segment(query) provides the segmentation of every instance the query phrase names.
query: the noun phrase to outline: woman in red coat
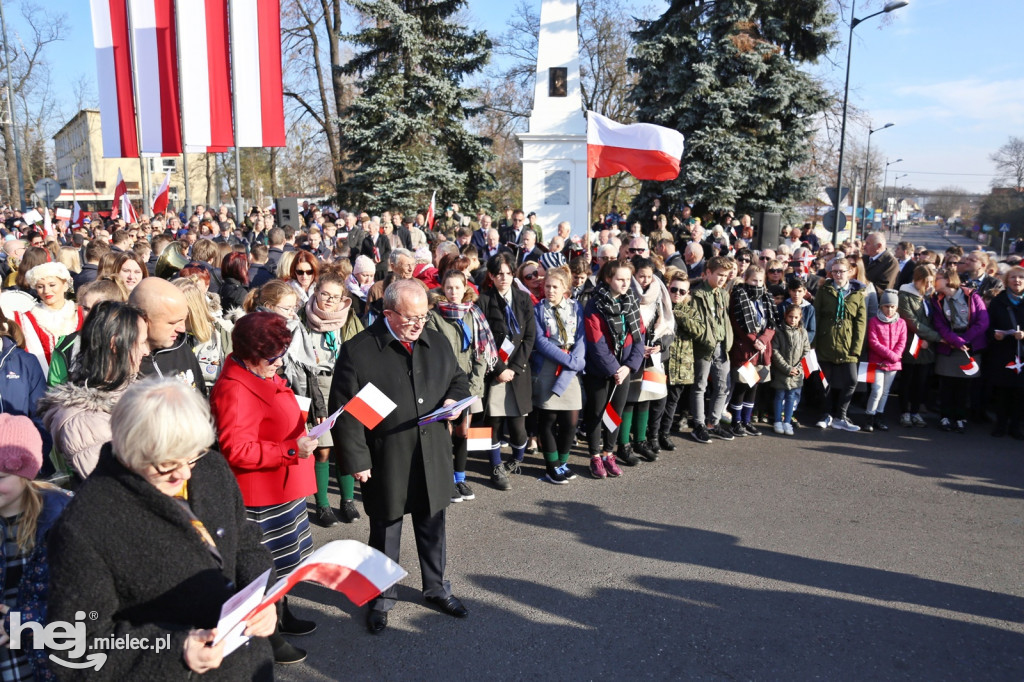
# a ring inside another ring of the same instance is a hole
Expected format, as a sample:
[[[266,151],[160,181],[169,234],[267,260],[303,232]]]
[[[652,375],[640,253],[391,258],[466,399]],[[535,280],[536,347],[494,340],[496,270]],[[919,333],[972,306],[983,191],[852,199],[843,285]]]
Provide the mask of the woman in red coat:
[[[237,479],[246,508],[247,518],[260,526],[263,544],[272,551],[277,579],[286,576],[304,559],[312,553],[313,546],[305,499],[316,491],[312,454],[318,441],[305,435],[305,418],[292,391],[284,379],[277,374],[292,337],[284,317],[272,312],[255,312],[244,316],[236,324],[232,333],[233,353],[226,358],[224,368],[211,393],[211,409],[217,425],[220,448]],[[302,661],[306,654],[282,639],[281,634],[306,635],[315,630],[315,623],[294,618],[282,599],[278,632],[271,638],[276,661],[281,663]]]

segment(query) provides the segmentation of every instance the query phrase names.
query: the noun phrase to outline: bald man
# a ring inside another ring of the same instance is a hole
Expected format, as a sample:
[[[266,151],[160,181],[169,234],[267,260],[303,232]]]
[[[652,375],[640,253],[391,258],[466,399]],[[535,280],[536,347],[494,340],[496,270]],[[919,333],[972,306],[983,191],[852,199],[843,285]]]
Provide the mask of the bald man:
[[[207,392],[202,370],[195,355],[187,342],[185,322],[188,312],[187,302],[182,291],[167,281],[154,276],[142,280],[131,293],[128,303],[139,308],[144,314],[147,322],[148,338],[151,354],[143,358],[139,377],[155,375],[163,377],[175,377],[207,396]]]
[[[879,232],[870,233],[865,241],[863,258],[865,266],[866,279],[874,286],[879,296],[886,290],[893,288],[900,270],[899,262],[893,254],[887,250],[887,243],[885,235]]]

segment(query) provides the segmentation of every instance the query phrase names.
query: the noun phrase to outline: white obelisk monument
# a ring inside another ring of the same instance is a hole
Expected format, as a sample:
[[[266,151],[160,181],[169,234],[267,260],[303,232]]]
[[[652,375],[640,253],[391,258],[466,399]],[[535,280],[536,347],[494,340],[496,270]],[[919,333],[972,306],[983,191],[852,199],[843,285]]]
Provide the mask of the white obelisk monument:
[[[556,226],[563,221],[570,221],[573,236],[583,235],[589,226],[588,205],[589,182],[587,176],[586,121],[582,106],[576,0],[542,0],[534,100],[527,131],[518,135],[522,145],[523,189],[523,208],[527,213],[534,211],[547,239],[556,234]]]

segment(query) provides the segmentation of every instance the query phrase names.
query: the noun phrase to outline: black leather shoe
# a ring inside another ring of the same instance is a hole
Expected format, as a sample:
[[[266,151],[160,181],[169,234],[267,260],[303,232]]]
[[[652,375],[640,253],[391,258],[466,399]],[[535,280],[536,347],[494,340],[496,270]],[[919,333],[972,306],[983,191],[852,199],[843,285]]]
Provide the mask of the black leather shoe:
[[[458,598],[451,595],[447,597],[427,597],[426,601],[431,604],[436,606],[442,611],[447,614],[457,618],[466,618],[468,615],[468,611]]]
[[[285,665],[293,664],[303,661],[307,656],[306,651],[293,646],[279,633],[275,632],[268,638],[272,646],[274,659],[275,663]]]
[[[659,446],[661,450],[671,452],[676,450],[676,447],[672,441],[670,437],[665,434],[661,434],[659,437]]]
[[[368,631],[373,634],[379,634],[385,630],[388,624],[388,612],[372,609],[368,611],[366,618],[366,623]]]

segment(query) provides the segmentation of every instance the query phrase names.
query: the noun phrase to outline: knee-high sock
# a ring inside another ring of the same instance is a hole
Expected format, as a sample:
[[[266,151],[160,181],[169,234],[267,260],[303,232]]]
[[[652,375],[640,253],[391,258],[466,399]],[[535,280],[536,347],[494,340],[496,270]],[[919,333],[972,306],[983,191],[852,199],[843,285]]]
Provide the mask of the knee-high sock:
[[[636,437],[635,440],[639,442],[647,441],[649,420],[650,413],[649,410],[649,403],[644,403],[636,408],[634,420]]]
[[[330,463],[316,461],[314,467],[316,485],[315,502],[317,507],[329,507],[328,491],[330,476]]]
[[[349,474],[350,475],[338,475],[337,480],[341,494],[342,501],[350,500],[354,500],[354,494],[355,480],[353,476]]]
[[[633,409],[627,408],[622,415],[622,420],[618,432],[618,436],[617,440],[619,444],[628,444],[632,428],[633,418]]]

